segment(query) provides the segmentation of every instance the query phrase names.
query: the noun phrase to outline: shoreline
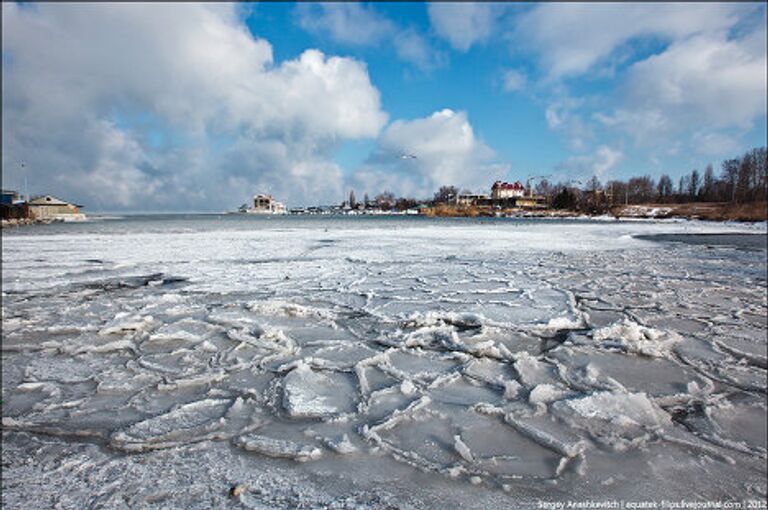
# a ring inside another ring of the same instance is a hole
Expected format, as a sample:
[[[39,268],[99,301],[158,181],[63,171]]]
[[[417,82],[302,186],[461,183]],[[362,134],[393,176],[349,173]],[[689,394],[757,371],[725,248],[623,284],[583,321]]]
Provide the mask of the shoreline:
[[[768,208],[766,202],[757,202],[742,204],[725,203],[647,204],[619,205],[597,213],[573,210],[542,209],[538,210],[515,209],[495,210],[489,208],[470,206],[457,206],[442,204],[426,209],[419,215],[403,214],[382,214],[374,216],[397,216],[437,218],[530,218],[616,220],[656,220],[669,219],[723,222],[759,223],[768,221]],[[25,218],[3,219],[0,226],[2,230],[37,225],[46,225],[57,223],[79,222],[102,219],[97,215],[86,219],[70,220],[60,219],[35,219]],[[285,216],[319,216],[316,214],[289,214]],[[327,215],[330,216],[356,216],[344,214]],[[366,213],[359,216],[371,216]]]
[[[659,204],[655,203],[612,206],[598,213],[566,209],[558,210],[553,209],[535,210],[516,209],[498,210],[473,206],[453,206],[442,204],[429,209],[424,215],[430,217],[485,217],[546,218],[613,218],[617,220],[626,219],[679,219],[726,222],[724,221],[748,222],[752,223],[768,221],[768,210],[766,202],[760,202],[741,204],[700,202],[702,203],[668,204]]]

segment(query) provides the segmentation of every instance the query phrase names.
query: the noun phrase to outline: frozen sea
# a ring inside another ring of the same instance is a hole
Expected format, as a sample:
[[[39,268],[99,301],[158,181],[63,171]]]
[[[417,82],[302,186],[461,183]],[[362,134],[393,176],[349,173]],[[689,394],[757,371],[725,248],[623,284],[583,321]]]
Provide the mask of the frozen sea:
[[[545,504],[575,502],[766,501],[766,346],[766,225],[668,221],[492,219],[433,219],[405,217],[242,217],[235,214],[130,217],[2,231],[2,508],[392,508],[543,508]]]

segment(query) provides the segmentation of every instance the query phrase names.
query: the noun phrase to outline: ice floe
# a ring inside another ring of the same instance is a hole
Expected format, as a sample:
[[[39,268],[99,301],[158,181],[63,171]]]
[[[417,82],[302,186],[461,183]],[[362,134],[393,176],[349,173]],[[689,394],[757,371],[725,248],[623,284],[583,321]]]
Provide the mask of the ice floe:
[[[432,507],[436,501],[461,501],[463,508],[498,508],[593,496],[638,499],[650,485],[662,498],[683,495],[719,499],[724,494],[765,495],[766,423],[766,271],[764,253],[724,246],[711,249],[638,239],[633,236],[666,232],[765,232],[765,227],[676,222],[416,221],[389,225],[327,222],[328,233],[300,220],[257,228],[200,227],[188,219],[168,230],[112,221],[100,235],[59,231],[3,235],[3,380],[4,502],[21,502],[25,484],[35,484],[28,506],[150,506],[158,502],[183,501],[189,508],[226,507],[230,487],[242,487],[236,501],[249,508],[318,507]],[[50,499],[52,486],[77,487],[75,496]],[[352,497],[377,487],[396,492],[397,497]],[[313,482],[338,492],[328,499],[307,489]],[[77,483],[72,480],[102,480],[104,487]],[[206,498],[186,498],[191,486]]]

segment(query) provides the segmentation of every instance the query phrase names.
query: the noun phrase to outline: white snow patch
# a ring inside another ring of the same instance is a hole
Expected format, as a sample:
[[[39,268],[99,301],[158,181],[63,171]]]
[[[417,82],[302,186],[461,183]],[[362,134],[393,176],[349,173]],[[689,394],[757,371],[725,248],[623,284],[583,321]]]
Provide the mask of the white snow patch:
[[[651,357],[667,357],[673,345],[682,339],[675,332],[666,332],[640,325],[633,321],[625,318],[623,320],[593,332],[593,339],[609,347],[615,346],[620,347],[627,352],[639,354]]]

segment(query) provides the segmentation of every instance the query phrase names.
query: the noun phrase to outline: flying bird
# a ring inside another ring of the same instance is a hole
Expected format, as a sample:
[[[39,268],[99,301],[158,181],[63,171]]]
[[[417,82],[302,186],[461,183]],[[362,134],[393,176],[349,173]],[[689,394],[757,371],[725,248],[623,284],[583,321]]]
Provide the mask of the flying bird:
[[[412,154],[401,154],[399,157],[402,159],[417,159],[417,156]]]

